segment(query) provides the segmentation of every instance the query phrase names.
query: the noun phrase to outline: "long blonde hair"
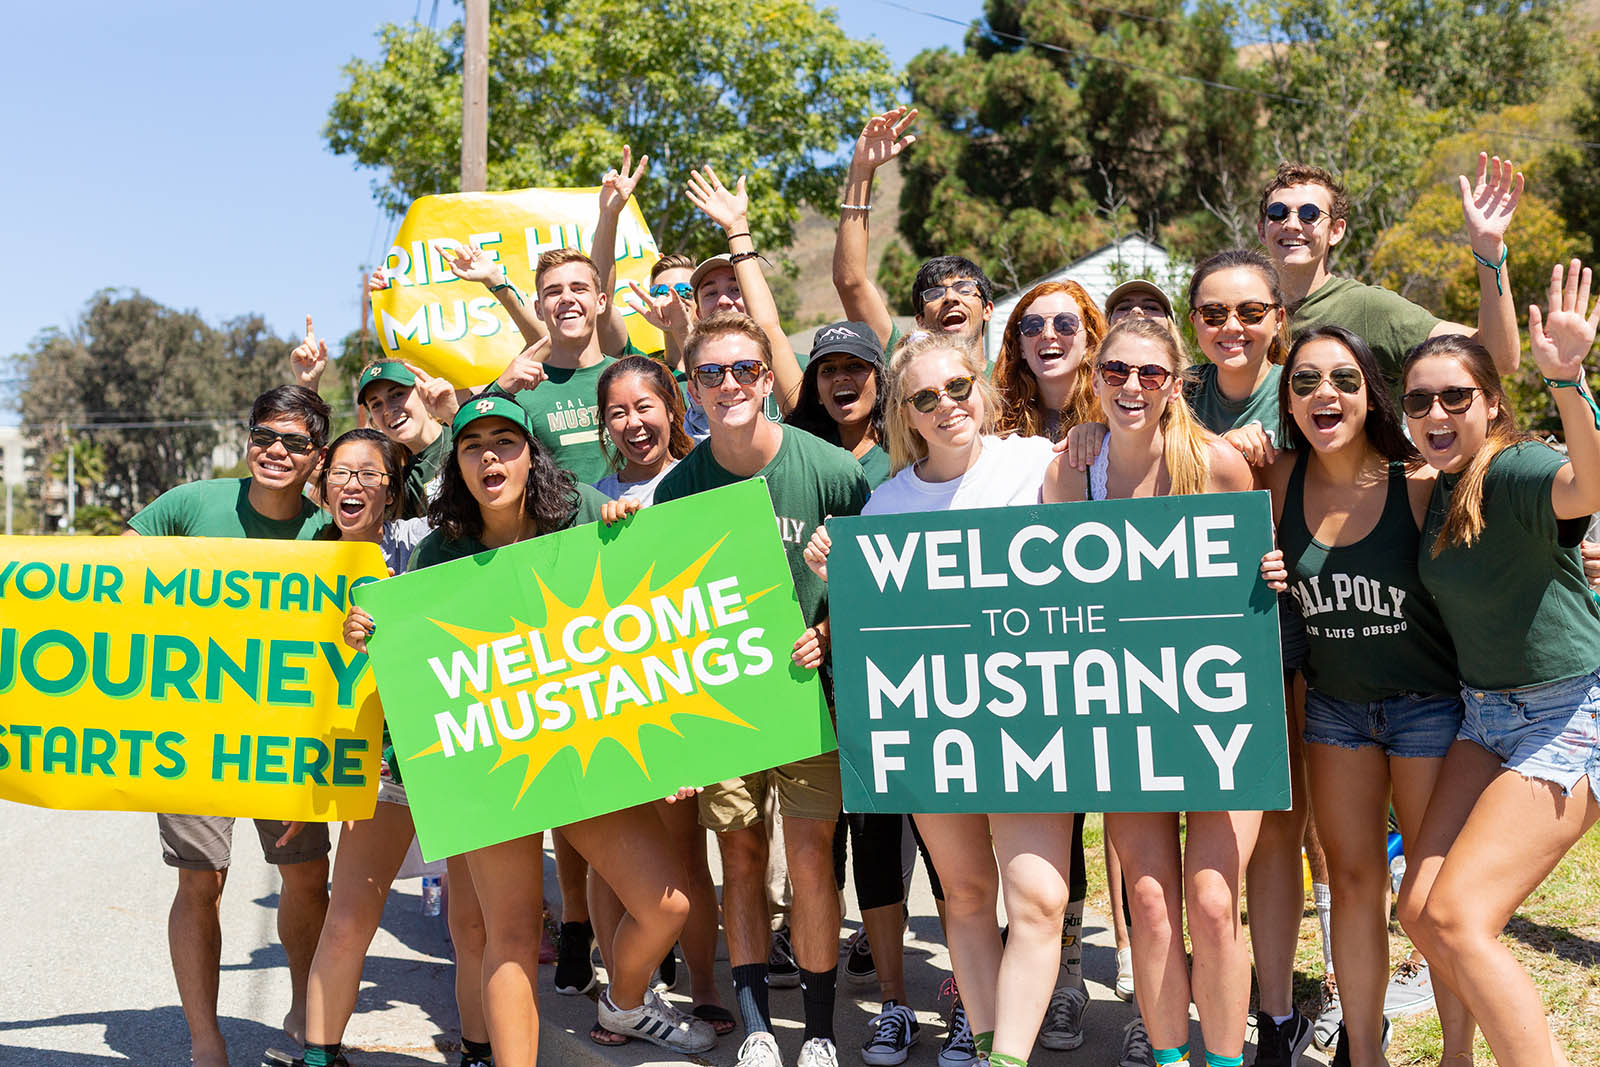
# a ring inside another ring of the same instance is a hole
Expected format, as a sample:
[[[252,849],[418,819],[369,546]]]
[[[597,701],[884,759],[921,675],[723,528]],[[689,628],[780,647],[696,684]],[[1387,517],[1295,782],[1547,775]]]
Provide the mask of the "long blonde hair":
[[[1001,408],[997,417],[997,426],[1002,433],[1014,431],[1024,436],[1039,436],[1045,433],[1046,413],[1041,403],[1041,392],[1037,378],[1023,355],[1019,322],[1033,303],[1045,295],[1065,294],[1078,305],[1086,340],[1085,352],[1076,383],[1063,409],[1059,412],[1061,432],[1082,421],[1098,421],[1100,413],[1091,385],[1093,363],[1109,327],[1104,315],[1078,282],[1068,280],[1037,284],[1020,298],[1008,318],[1003,331],[1000,350],[994,368],[994,385],[1001,399]]]
[[[1206,492],[1209,480],[1209,445],[1212,435],[1198,422],[1181,392],[1175,396],[1168,396],[1160,421],[1163,438],[1163,456],[1170,482],[1169,495],[1186,495]],[[1143,339],[1157,343],[1165,350],[1179,379],[1189,381],[1191,363],[1184,347],[1172,329],[1163,321],[1137,318],[1126,319],[1111,329],[1099,346],[1099,359],[1109,358],[1117,345],[1128,339]]]
[[[969,349],[943,336],[924,331],[916,331],[904,337],[891,356],[887,372],[887,399],[885,411],[886,434],[892,474],[928,456],[927,442],[913,427],[906,401],[909,394],[907,381],[912,364],[921,357],[936,352],[950,352],[958,356],[966,370],[975,377],[974,389],[984,405],[979,424],[980,435],[993,433],[999,402],[996,391]]]
[[[1466,370],[1482,394],[1484,403],[1497,404],[1497,413],[1489,422],[1485,441],[1463,472],[1452,495],[1444,524],[1429,551],[1435,558],[1449,546],[1471,546],[1481,535],[1484,527],[1482,508],[1484,484],[1489,467],[1495,457],[1511,446],[1540,439],[1517,428],[1513,412],[1490,354],[1480,343],[1464,335],[1444,335],[1423,341],[1408,354],[1402,366],[1402,384],[1414,366],[1423,359],[1436,356],[1452,358]]]

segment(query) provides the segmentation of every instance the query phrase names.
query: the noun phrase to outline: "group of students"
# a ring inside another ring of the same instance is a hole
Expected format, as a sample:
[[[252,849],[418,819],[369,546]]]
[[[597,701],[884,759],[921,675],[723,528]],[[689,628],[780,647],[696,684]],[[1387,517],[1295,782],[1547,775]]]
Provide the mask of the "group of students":
[[[1252,988],[1239,901],[1247,890],[1256,983],[1256,1065],[1293,1067],[1313,1033],[1292,999],[1293,960],[1305,900],[1300,851],[1313,808],[1329,865],[1340,1022],[1331,1038],[1335,1063],[1383,1064],[1388,906],[1385,836],[1391,799],[1409,860],[1397,899],[1401,923],[1432,966],[1446,1060],[1470,1060],[1475,1026],[1503,1064],[1563,1064],[1532,981],[1497,939],[1508,917],[1599,816],[1600,613],[1578,547],[1589,515],[1600,509],[1600,416],[1582,370],[1599,321],[1588,268],[1555,266],[1545,309],[1530,309],[1531,351],[1560,413],[1567,456],[1518,430],[1500,380],[1522,356],[1503,240],[1523,186],[1509,161],[1481,159],[1477,181],[1460,185],[1483,300],[1476,328],[1440,321],[1394,294],[1331,275],[1327,261],[1349,225],[1343,190],[1327,171],[1285,163],[1261,195],[1258,225],[1265,251],[1221,251],[1195,268],[1185,297],[1204,365],[1192,366],[1170,296],[1148,280],[1121,285],[1101,309],[1075,281],[1041,283],[1023,294],[1003,326],[998,361],[987,368],[980,345],[993,312],[992,285],[977,264],[951,255],[924,263],[911,293],[918,329],[901,338],[866,269],[873,172],[912,142],[913,111],[875,116],[858,138],[842,200],[833,276],[847,319],[820,330],[803,369],[783,331],[748,229],[743,178],[729,189],[709,167],[692,175],[685,194],[727,234],[729,251],[700,262],[666,255],[629,301],[666,339],[659,357],[630,353],[613,293],[615,224],[648,162],[605,175],[593,259],[572,249],[544,253],[528,301],[478,249],[462,248],[454,269],[497,295],[529,343],[491,386],[473,393],[389,359],[362,371],[355,399],[372,424],[327,443],[329,409],[314,391],[328,354],[310,330],[292,358],[299,382],[264,393],[250,414],[248,478],[178,486],[129,521],[133,534],[357,539],[377,543],[397,574],[595,521],[624,525],[633,511],[755,476],[766,478],[805,623],[792,657],[828,680],[827,517],[1256,489],[1270,490],[1279,548],[1262,561],[1262,579],[1279,592],[1294,804],[1290,811],[1106,815],[1114,908],[1130,920],[1116,986],[1141,1012],[1123,1033],[1126,1065],[1189,1063],[1189,1006],[1197,1007],[1208,1066],[1242,1065]],[[555,830],[563,919],[557,991],[588,992],[596,940],[608,975],[591,1039],[606,1045],[638,1038],[693,1055],[742,1026],[739,1067],[780,1067],[767,990],[780,968],[798,972],[805,1026],[798,1067],[838,1064],[834,1011],[846,850],[851,851],[863,927],[850,956],[869,955],[884,998],[859,1054],[867,1064],[903,1063],[920,1030],[905,995],[903,841],[922,847],[959,990],[938,1057],[942,1067],[1025,1065],[1035,1046],[1077,1048],[1088,1002],[1078,942],[1086,880],[1081,813],[842,815],[838,754],[828,753]],[[297,994],[285,1024],[311,1066],[338,1063],[366,952],[413,832],[398,762],[386,746],[377,814],[344,830],[328,896],[327,828],[258,823],[264,849],[285,874],[278,924]],[[543,841],[539,834],[450,858],[448,899],[465,1067],[522,1067],[537,1060]],[[217,917],[232,821],[162,815],[163,855],[180,873],[170,928],[174,968],[198,1064],[228,1062],[216,1023]],[[655,988],[678,944],[692,979],[689,1012]],[[793,894],[786,927],[775,936],[767,878],[779,850]],[[713,971],[720,918],[732,969],[735,1012],[723,1006]],[[381,624],[357,607],[345,622],[345,641],[361,652]],[[720,907],[708,869],[705,830],[715,833],[723,874]]]

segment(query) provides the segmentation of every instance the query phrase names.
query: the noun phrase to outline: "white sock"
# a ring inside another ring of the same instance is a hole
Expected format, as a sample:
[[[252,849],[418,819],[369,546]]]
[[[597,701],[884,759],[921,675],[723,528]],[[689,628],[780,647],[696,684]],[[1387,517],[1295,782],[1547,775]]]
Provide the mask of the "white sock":
[[[1331,947],[1331,893],[1328,884],[1313,882],[1312,893],[1321,929],[1321,943],[1326,973],[1332,975],[1334,968]]]
[[[1083,987],[1081,933],[1083,922],[1084,900],[1070,901],[1065,910],[1063,927],[1061,967],[1070,983],[1079,987]]]

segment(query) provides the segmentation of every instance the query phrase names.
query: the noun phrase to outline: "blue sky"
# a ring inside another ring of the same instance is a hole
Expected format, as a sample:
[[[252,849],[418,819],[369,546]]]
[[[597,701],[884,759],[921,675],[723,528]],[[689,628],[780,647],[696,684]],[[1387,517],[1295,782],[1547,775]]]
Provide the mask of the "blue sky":
[[[302,327],[306,310],[318,315],[319,332],[335,336],[357,326],[360,267],[374,260],[390,228],[369,195],[373,173],[327,151],[320,133],[344,63],[353,56],[376,57],[375,29],[385,21],[427,20],[434,0],[326,0],[265,5],[171,0],[134,4],[89,0],[76,4],[19,5],[6,19],[11,48],[0,72],[0,129],[7,131],[10,157],[0,172],[0,202],[8,205],[5,231],[14,248],[0,263],[0,292],[7,294],[0,326],[0,358],[20,351],[44,327],[70,325],[92,292],[107,286],[137,288],[167,305],[198,310],[209,322],[257,311],[284,336]],[[879,0],[851,0],[838,6],[847,33],[882,40],[899,65],[924,47],[960,46],[963,29]],[[981,14],[981,0],[912,0],[911,6],[967,21]],[[439,23],[459,17],[459,5],[442,0]]]

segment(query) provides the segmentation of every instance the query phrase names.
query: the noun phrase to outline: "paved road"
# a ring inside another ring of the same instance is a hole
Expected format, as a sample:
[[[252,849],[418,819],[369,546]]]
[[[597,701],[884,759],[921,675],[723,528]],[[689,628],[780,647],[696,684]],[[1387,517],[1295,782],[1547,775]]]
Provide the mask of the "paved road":
[[[161,1067],[187,1064],[187,1035],[168,962],[164,927],[175,878],[162,863],[153,814],[55,812],[0,802],[7,870],[0,899],[0,1065],[67,1067],[128,1063]],[[457,1046],[448,946],[443,921],[421,916],[416,880],[396,887],[369,955],[357,1011],[347,1035],[357,1067],[442,1064]],[[288,1000],[287,970],[274,933],[277,876],[260,858],[253,833],[238,834],[239,856],[223,899],[224,944],[220,1010],[234,1065],[254,1067],[265,1047],[286,1045],[278,1026]],[[621,1049],[599,1050],[585,1036],[595,1017],[592,1000],[554,995],[549,967],[542,970],[543,1062],[548,1065],[701,1063],[726,1067],[733,1062],[737,1034],[705,1056],[684,1060],[638,1042]],[[1115,967],[1108,924],[1092,913],[1086,922],[1085,964],[1093,996],[1084,1048],[1070,1053],[1037,1052],[1034,1067],[1115,1067],[1122,1025],[1133,1012],[1109,993]],[[935,995],[950,966],[922,874],[913,883],[912,918],[906,946],[909,996],[924,1029],[908,1062],[915,1067],[933,1067],[944,1024]],[[837,1024],[843,1064],[855,1064],[868,1019],[877,1011],[876,990],[851,990],[842,979]],[[792,1063],[801,1040],[799,991],[773,990],[772,1004],[786,1061]],[[553,861],[547,860],[547,884],[554,886]],[[732,990],[723,960],[721,985]]]

